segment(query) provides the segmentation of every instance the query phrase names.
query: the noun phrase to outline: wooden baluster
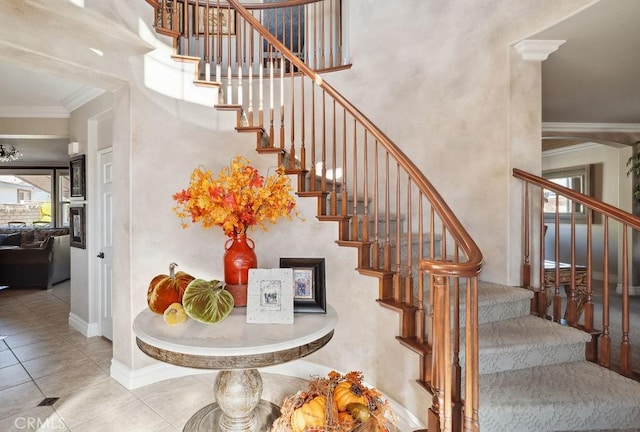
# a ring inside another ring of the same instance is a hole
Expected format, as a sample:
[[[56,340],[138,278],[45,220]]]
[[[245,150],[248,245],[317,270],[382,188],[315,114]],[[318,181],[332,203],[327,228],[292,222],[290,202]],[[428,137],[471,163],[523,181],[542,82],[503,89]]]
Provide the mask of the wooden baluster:
[[[312,84],[311,103],[311,115],[310,119],[311,123],[311,163],[309,176],[310,178],[310,190],[315,192],[316,188],[316,179],[317,175],[316,166],[316,122],[315,105],[316,107],[315,98],[315,86],[316,85]]]
[[[347,152],[347,119],[346,110],[343,110],[343,119],[342,123],[343,133],[342,156],[342,163],[343,173],[342,177],[341,200],[341,209],[340,213],[342,216],[346,216],[348,212],[348,194],[347,190],[348,180],[348,172],[347,165],[348,167]]]
[[[561,314],[561,301],[559,284],[560,280],[560,273],[559,269],[560,257],[560,234],[559,227],[560,229],[559,216],[559,195],[556,193],[555,202],[555,258],[555,270],[554,287],[553,310],[553,320],[559,323]]]
[[[465,416],[465,432],[479,432],[479,426],[479,360],[478,323],[478,279],[474,276],[467,285],[466,306],[466,324],[465,329],[466,333],[465,360]]]
[[[369,179],[368,148],[368,130],[363,129],[364,136],[363,143],[363,196],[364,203],[363,204],[362,229],[362,242],[369,242],[369,211],[368,206],[369,194],[368,183]],[[354,197],[355,202],[357,197]]]
[[[577,311],[576,292],[576,256],[575,245],[576,241],[575,222],[575,213],[576,205],[575,201],[572,201],[570,232],[571,241],[570,242],[570,261],[571,265],[570,272],[570,283],[567,301],[567,308],[565,318],[570,326],[575,327],[577,322],[576,309]]]
[[[417,305],[416,318],[417,340],[420,344],[424,344],[426,340],[425,335],[425,331],[426,319],[424,305],[424,276],[420,269],[420,264],[424,258],[423,250],[424,238],[424,231],[423,200],[424,198],[422,192],[418,191],[418,235],[418,264],[416,271],[418,276],[417,293]]]
[[[306,162],[306,139],[306,131],[305,112],[306,108],[305,101],[305,75],[301,73],[300,78],[301,100],[301,104],[302,110],[300,118],[301,124],[301,139],[300,152],[301,170],[304,171],[307,169]]]
[[[334,56],[333,47],[333,23],[334,16],[333,11],[333,1],[330,1],[329,4],[330,13],[329,18],[329,66],[330,68],[334,66],[334,61],[333,54]]]
[[[395,260],[394,283],[394,300],[401,303],[402,285],[401,277],[402,272],[401,263],[401,238],[400,209],[400,167],[398,163],[396,163],[396,173],[395,177],[396,181],[395,190],[395,216],[396,220],[395,225]]]
[[[282,54],[283,53],[279,53],[280,69],[280,135],[280,149],[284,150],[285,146],[285,121],[284,98],[284,62],[285,60]]]
[[[603,265],[603,289],[602,322],[602,335],[600,339],[600,365],[610,369],[610,357],[611,343],[609,325],[609,286],[608,282],[609,278],[609,269],[608,271],[609,261],[608,241],[609,233],[609,221],[608,216],[605,216],[604,225]]]
[[[622,245],[622,321],[621,323],[622,337],[620,348],[620,373],[628,377],[632,376],[631,365],[631,354],[629,336],[630,325],[629,320],[629,288],[628,283],[629,279],[628,262],[629,257],[628,252],[628,230],[626,226],[622,225],[623,234]]]
[[[389,166],[390,162],[390,156],[388,152],[386,152],[385,157],[385,204],[385,213],[384,217],[385,229],[384,258],[383,262],[385,271],[391,271],[391,243],[390,210],[390,170]]]
[[[407,180],[406,216],[407,220],[406,225],[406,240],[407,244],[406,247],[407,255],[406,259],[407,265],[407,272],[404,283],[404,302],[410,305],[413,305],[413,280],[412,269],[413,271],[412,262],[413,257],[412,244],[412,231],[411,227],[412,223],[412,202],[411,198],[412,190],[411,191],[412,182],[409,176]]]
[[[337,131],[336,124],[336,102],[334,98],[332,106],[332,147],[331,162],[332,182],[332,186],[330,194],[330,215],[337,215],[337,182],[336,178],[337,158],[337,145],[336,141],[337,137],[336,135]]]
[[[373,255],[372,260],[372,266],[375,270],[380,268],[380,238],[379,227],[380,223],[379,200],[380,200],[379,193],[379,145],[376,139],[374,150],[374,158],[375,162],[374,167],[374,181],[373,216],[374,224],[373,243],[371,246]]]
[[[357,124],[354,118],[353,135],[353,156],[352,183],[352,197],[353,201],[352,205],[351,226],[351,240],[357,240],[358,226],[357,198],[358,194],[358,165],[357,142]]]
[[[545,204],[544,190],[541,189],[540,198],[540,209],[539,213],[540,227],[540,255],[539,259],[540,267],[539,275],[540,285],[540,289],[536,307],[537,315],[543,318],[547,318],[548,293],[544,267],[545,261],[545,240],[547,227],[544,224],[544,202]],[[535,302],[535,297],[533,301]]]
[[[327,123],[326,116],[326,91],[323,90],[322,95],[322,129],[321,152],[321,190],[323,193],[327,191],[326,182],[326,141],[327,143],[326,134]]]
[[[338,20],[337,27],[337,56],[338,65],[344,64],[343,57],[342,48],[343,44],[342,37],[342,0],[338,0],[338,12],[337,16]]]
[[[290,161],[289,167],[293,170],[296,169],[296,160],[295,137],[295,116],[296,110],[295,99],[295,79],[291,63],[289,63],[290,75],[290,89],[291,93],[290,98],[290,108],[291,114],[290,123],[290,153],[289,157]],[[304,106],[302,106],[302,111],[304,110]]]
[[[593,332],[594,328],[594,307],[593,302],[592,279],[591,275],[592,267],[592,235],[592,222],[593,218],[591,209],[587,209],[587,227],[586,250],[587,269],[586,290],[586,297],[583,312],[584,310],[584,326],[586,332]],[[597,339],[593,339],[587,346],[586,353],[587,360],[594,362],[598,361]]]
[[[274,76],[274,62],[273,57],[271,54],[273,48],[270,47],[270,59],[269,64],[270,68],[269,73],[270,73],[269,80],[269,89],[270,93],[269,108],[270,113],[269,142],[269,147],[272,148],[274,147],[274,83],[275,85]]]

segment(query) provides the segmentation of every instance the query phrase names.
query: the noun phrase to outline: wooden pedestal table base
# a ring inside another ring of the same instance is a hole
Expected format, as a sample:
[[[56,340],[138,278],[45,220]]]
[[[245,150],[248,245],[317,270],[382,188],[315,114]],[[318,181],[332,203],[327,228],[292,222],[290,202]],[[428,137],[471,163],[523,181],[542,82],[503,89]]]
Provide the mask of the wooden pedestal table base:
[[[245,309],[236,309],[220,323],[209,325],[190,320],[179,326],[172,327],[165,324],[161,315],[145,310],[136,317],[133,326],[138,347],[149,356],[167,363],[188,367],[219,370],[214,385],[215,403],[205,406],[194,414],[184,427],[184,432],[238,432],[242,431],[259,432],[269,430],[273,421],[280,415],[279,406],[261,399],[263,384],[258,368],[275,365],[301,358],[319,349],[331,340],[337,320],[337,315],[334,309],[328,305],[326,314],[296,314],[293,324],[245,324]]]

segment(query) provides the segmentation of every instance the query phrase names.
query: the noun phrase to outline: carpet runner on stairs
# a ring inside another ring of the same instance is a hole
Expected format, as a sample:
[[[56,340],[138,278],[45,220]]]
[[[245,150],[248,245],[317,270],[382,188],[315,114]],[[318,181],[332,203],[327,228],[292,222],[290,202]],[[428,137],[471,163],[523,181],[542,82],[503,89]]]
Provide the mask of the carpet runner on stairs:
[[[480,284],[479,334],[480,338],[480,431],[485,432],[553,432],[610,430],[640,431],[640,383],[585,360],[585,343],[591,338],[587,333],[528,314],[532,292],[524,289],[484,283]]]

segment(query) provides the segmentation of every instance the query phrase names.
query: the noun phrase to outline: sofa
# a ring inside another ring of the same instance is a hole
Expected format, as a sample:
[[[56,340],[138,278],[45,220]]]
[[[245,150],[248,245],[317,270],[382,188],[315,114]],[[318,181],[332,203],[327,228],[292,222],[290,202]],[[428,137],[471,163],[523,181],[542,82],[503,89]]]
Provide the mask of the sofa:
[[[12,288],[33,287],[48,289],[54,285],[70,278],[70,237],[68,228],[41,228],[21,227],[17,228],[1,227],[0,232],[0,286],[8,286]]]

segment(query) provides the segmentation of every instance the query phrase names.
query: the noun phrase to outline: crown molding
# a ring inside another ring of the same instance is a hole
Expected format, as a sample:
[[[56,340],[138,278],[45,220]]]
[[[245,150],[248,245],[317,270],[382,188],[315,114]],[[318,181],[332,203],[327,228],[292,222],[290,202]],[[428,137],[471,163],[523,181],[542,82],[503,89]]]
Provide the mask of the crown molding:
[[[0,118],[69,118],[70,114],[66,109],[60,106],[0,106]]]
[[[543,61],[547,59],[549,55],[556,51],[560,46],[566,42],[566,40],[524,40],[514,45],[514,47],[521,56],[523,60],[530,61]]]
[[[594,132],[624,132],[629,133],[640,132],[640,123],[574,123],[552,122],[542,122],[542,132],[583,132],[587,133]]]
[[[62,98],[61,103],[66,109],[69,113],[80,107],[85,104],[104,93],[105,91],[101,89],[90,87],[81,87],[63,99]]]
[[[588,142],[584,143],[568,146],[549,150],[542,151],[542,156],[549,156],[573,152],[582,150],[586,150],[602,146],[603,145],[598,143],[592,142]]]

